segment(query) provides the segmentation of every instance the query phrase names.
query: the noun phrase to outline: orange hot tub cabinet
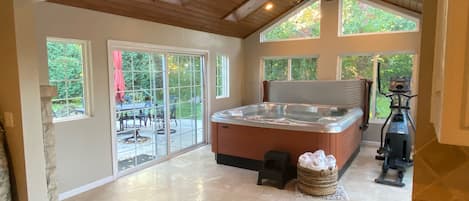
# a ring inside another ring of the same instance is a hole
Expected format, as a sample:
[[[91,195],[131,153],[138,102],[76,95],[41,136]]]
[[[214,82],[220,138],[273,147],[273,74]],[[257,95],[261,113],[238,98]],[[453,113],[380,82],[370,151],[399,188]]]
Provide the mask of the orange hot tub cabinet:
[[[328,154],[334,155],[336,159],[340,174],[342,175],[359,151],[362,133],[360,126],[362,119],[358,120],[342,132],[338,133],[322,133],[288,130],[246,126],[211,122],[211,128],[212,150],[215,154],[217,163],[239,167],[253,170],[257,170],[262,163],[264,153],[270,150],[276,150],[290,153],[292,167],[296,167],[298,157],[305,152],[313,152],[319,149],[323,149]]]

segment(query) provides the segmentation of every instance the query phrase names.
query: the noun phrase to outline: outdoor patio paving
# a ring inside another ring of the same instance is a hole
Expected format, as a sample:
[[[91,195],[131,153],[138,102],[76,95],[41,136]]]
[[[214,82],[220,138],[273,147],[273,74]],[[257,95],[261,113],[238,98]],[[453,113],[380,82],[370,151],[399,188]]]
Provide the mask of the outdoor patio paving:
[[[167,140],[168,136],[164,133],[163,123],[147,123],[146,128],[142,122],[141,127],[137,119],[135,123],[131,122],[130,125],[136,125],[134,126],[129,126],[122,131],[117,133],[117,150],[119,171],[127,169],[146,162],[164,157],[167,155]],[[202,126],[203,126],[202,120],[195,121],[192,119],[177,119],[177,127],[175,120],[171,120],[170,129],[172,130],[170,136],[170,154],[189,147],[204,142],[204,138]],[[140,137],[137,138],[137,143],[135,143],[135,132],[138,130]],[[116,125],[120,125],[118,121]],[[118,126],[117,130],[121,130]]]

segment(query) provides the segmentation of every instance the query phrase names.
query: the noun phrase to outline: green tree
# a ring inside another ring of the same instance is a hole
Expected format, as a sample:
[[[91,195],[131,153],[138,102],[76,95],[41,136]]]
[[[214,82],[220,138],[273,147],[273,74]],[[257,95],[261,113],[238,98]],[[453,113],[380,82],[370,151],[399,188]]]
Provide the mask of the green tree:
[[[291,71],[292,80],[316,80],[317,78],[317,58],[294,58],[292,59],[291,60]]]
[[[287,80],[288,78],[287,72],[288,64],[288,59],[265,59],[264,62],[264,80]]]
[[[374,67],[374,58],[381,64],[381,87],[384,93],[388,93],[391,79],[402,77],[412,78],[413,54],[393,54],[391,55],[383,55],[373,58],[373,56],[346,56],[341,58],[341,63],[342,72],[341,76],[342,80],[357,79],[367,79],[372,80],[377,84],[377,80],[373,80]],[[390,111],[389,107],[390,103],[389,99],[381,95],[376,90],[376,118],[386,118]]]
[[[84,107],[83,100],[84,95],[83,92],[83,53],[81,44],[55,41],[47,41],[48,63],[49,80],[50,84],[57,87],[58,95],[53,98],[53,104],[52,108],[56,117],[65,117],[70,115],[73,110]]]
[[[384,93],[388,93],[389,91],[390,83],[391,79],[396,78],[401,78],[405,77],[408,78],[412,78],[413,56],[412,54],[395,54],[393,55],[386,55],[380,56],[378,61],[381,63],[381,73],[380,71],[381,79],[381,87]],[[390,100],[382,95],[377,93],[376,102],[376,118],[386,118],[390,112]]]
[[[264,40],[268,41],[271,40],[276,40],[287,39],[298,38],[319,37],[320,33],[320,20],[321,16],[320,11],[320,1],[315,1],[314,3],[300,11],[285,21],[281,22],[281,23],[274,27],[264,34]]]
[[[361,2],[357,0],[343,0],[342,7],[342,34],[346,35],[350,34],[369,33],[383,32],[404,31],[412,31],[416,30],[417,26],[416,22],[407,18],[388,12],[382,9],[373,7],[365,3]]]

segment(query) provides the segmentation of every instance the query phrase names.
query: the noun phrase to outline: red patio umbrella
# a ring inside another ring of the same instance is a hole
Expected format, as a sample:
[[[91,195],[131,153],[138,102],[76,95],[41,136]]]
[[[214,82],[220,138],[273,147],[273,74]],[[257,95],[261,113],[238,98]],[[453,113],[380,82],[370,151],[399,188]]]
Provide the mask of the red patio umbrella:
[[[113,55],[114,73],[114,82],[115,98],[117,102],[121,103],[124,101],[125,89],[125,82],[122,70],[122,55],[121,51],[113,51]]]

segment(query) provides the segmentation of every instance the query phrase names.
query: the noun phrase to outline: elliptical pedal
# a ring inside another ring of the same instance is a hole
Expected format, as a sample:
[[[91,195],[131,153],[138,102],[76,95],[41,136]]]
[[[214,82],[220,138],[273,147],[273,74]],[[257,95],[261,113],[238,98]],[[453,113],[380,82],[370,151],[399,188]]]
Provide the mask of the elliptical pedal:
[[[375,158],[376,160],[380,160],[382,161],[386,158],[384,156],[380,155],[376,155]]]
[[[398,174],[396,180],[386,179],[386,173],[381,173],[379,177],[378,178],[374,180],[376,183],[398,187],[404,187],[405,185],[406,184],[402,182],[404,176],[403,171],[398,171]]]
[[[405,185],[406,184],[402,182],[402,180],[404,177],[404,175],[401,176],[403,177],[398,176],[395,180],[386,179],[386,175],[381,174],[376,180],[375,178],[375,182],[381,184],[392,186],[400,187],[404,187]]]

